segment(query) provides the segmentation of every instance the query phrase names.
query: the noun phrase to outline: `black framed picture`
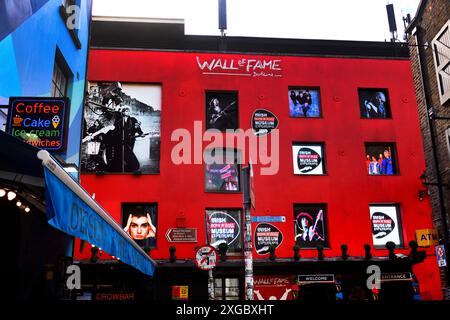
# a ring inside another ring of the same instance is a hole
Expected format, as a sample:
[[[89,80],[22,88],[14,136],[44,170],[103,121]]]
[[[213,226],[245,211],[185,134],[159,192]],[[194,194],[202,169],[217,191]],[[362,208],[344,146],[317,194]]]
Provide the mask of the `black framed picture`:
[[[240,166],[238,160],[238,151],[234,149],[228,149],[216,148],[214,149],[206,149],[204,157],[205,161],[205,190],[208,192],[226,192],[233,193],[241,191],[240,182]]]
[[[403,247],[402,225],[400,215],[399,205],[395,204],[371,204],[369,207],[372,232],[372,236],[374,247],[377,248],[385,249],[385,244],[390,241],[394,242],[397,247]]]
[[[324,204],[294,204],[294,215],[295,243],[302,248],[313,248],[321,245],[325,247],[329,245],[326,226],[327,212],[326,213],[327,206]]]
[[[153,203],[122,203],[122,225],[125,231],[143,248],[156,248],[157,244],[157,221],[158,211],[157,204]]]
[[[103,172],[108,173],[122,173],[139,172],[145,174],[158,174],[160,170],[160,154],[161,98],[162,90],[161,85],[153,84],[139,84],[114,82],[115,83],[89,83],[88,101],[85,108],[83,124],[83,136],[81,146],[81,170],[85,173]]]
[[[234,130],[238,129],[238,92],[234,91],[206,91],[206,129],[215,129],[224,132],[228,129]]]
[[[242,212],[238,209],[226,209],[219,208],[215,209],[206,209],[206,220],[207,242],[209,244],[217,249],[221,243],[226,243],[228,246],[228,253],[237,255],[238,254],[242,254],[243,247],[242,228]]]
[[[391,118],[391,111],[389,97],[387,89],[375,89],[359,88],[358,91],[359,98],[360,112],[361,118],[368,119],[386,119]]]
[[[322,112],[321,112],[320,89],[317,87],[289,87],[289,104],[290,116],[298,118],[316,118],[321,117]]]
[[[365,146],[366,157],[365,161],[366,169],[369,175],[397,175],[399,172],[397,159],[396,148],[394,143],[366,143]]]
[[[326,174],[325,160],[324,153],[324,143],[310,143],[294,142],[292,147],[294,174],[299,175],[322,175]]]

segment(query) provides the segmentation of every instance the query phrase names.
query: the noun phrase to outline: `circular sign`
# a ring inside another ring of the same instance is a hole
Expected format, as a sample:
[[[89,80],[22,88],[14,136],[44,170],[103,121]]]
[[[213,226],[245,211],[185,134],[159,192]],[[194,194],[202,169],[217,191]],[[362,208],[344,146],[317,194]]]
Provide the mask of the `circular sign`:
[[[196,252],[196,257],[195,262],[197,266],[198,267],[203,270],[210,270],[214,268],[216,264],[217,258],[217,253],[215,248],[209,245],[207,245],[200,247]]]
[[[274,245],[277,249],[283,241],[283,236],[281,231],[275,226],[271,224],[267,223],[261,223],[256,226],[254,235],[255,251],[260,255],[268,254],[270,245]]]
[[[261,136],[269,134],[270,132],[278,127],[278,118],[271,112],[267,110],[263,109],[258,109],[253,112],[252,119],[252,125],[253,131],[256,136]]]

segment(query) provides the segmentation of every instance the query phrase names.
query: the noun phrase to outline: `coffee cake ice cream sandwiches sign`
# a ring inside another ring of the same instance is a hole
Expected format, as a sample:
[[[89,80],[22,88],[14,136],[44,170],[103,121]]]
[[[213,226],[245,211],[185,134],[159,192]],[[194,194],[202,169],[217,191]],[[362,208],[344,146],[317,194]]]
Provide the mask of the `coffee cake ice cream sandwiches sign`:
[[[10,108],[7,126],[7,132],[16,137],[38,148],[52,151],[61,152],[65,151],[67,139],[66,137],[67,125],[67,117],[69,113],[69,100],[66,98],[49,98],[11,97],[9,103]]]

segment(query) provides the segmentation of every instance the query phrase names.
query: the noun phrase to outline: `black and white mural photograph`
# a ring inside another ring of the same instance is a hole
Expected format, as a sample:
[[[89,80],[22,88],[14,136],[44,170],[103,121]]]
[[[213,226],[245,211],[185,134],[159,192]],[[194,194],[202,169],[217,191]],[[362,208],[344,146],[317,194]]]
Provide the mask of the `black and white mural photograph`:
[[[139,172],[145,174],[158,174],[160,167],[160,138],[161,116],[161,86],[150,84],[132,84],[116,82],[112,83],[90,83],[84,115],[83,134],[81,153],[81,170],[86,173],[94,172],[119,173]]]

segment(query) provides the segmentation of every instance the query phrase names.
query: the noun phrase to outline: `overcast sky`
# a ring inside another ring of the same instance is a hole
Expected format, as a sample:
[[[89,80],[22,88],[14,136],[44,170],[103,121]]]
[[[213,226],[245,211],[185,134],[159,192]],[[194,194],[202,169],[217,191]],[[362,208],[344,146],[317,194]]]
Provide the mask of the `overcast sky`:
[[[295,38],[379,41],[389,40],[390,36],[386,11],[386,4],[393,3],[395,9],[397,26],[400,40],[403,34],[404,26],[401,18],[409,12],[413,18],[420,0],[273,0],[227,0],[228,28],[225,33],[230,36],[243,36]],[[94,0],[93,14],[97,16],[119,16],[185,19],[185,34],[218,35],[218,0]]]

